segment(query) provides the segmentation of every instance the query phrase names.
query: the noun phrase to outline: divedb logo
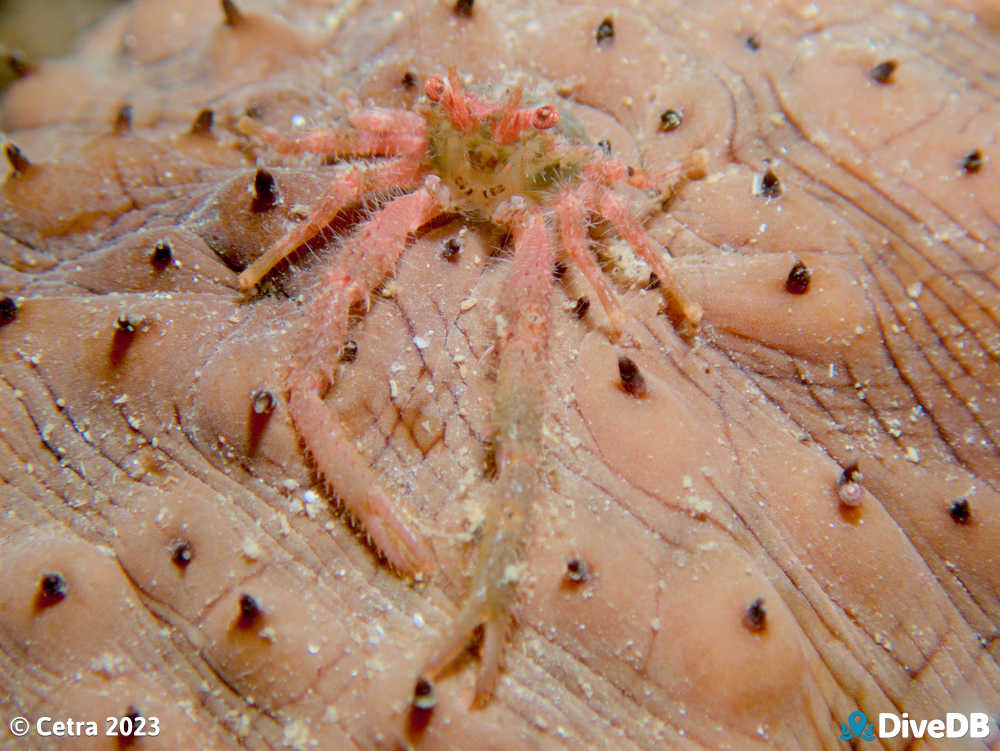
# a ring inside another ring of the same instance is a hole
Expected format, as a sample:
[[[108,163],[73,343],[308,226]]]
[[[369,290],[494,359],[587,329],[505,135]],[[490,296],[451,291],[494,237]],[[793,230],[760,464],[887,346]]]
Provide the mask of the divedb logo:
[[[856,711],[849,715],[847,723],[841,723],[841,739],[874,740],[876,736],[881,739],[898,738],[916,739],[967,738],[981,739],[987,737],[991,732],[989,715],[985,713],[946,713],[945,718],[914,720],[908,714],[882,713],[878,715],[877,731],[874,723],[870,722],[864,712]]]

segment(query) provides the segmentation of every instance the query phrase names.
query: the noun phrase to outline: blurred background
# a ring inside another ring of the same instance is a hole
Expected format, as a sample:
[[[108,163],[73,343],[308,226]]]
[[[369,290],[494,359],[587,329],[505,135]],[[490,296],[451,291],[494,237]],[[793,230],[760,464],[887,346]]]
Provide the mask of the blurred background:
[[[0,66],[0,90],[6,87],[16,74],[15,68],[20,64],[30,64],[44,58],[58,56],[66,53],[80,34],[124,0],[0,0],[0,51],[6,63]]]

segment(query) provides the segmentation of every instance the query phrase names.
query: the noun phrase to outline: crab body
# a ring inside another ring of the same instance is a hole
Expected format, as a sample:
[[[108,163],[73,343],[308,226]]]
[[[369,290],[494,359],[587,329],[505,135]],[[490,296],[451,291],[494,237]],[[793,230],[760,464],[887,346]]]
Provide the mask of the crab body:
[[[520,196],[539,204],[550,202],[557,187],[579,179],[584,164],[590,150],[581,139],[579,129],[563,119],[551,130],[529,132],[510,144],[498,143],[493,137],[496,117],[483,119],[471,132],[463,132],[437,107],[430,107],[425,110],[427,120],[428,152],[433,172],[441,176],[463,209],[486,219],[491,218],[499,204],[513,196]]]
[[[645,189],[694,174],[698,165],[654,178],[609,157],[585,140],[581,129],[550,105],[521,109],[519,89],[504,100],[485,99],[466,92],[453,71],[449,78],[431,77],[424,88],[429,103],[417,111],[362,108],[348,96],[350,130],[321,130],[291,139],[244,117],[238,128],[280,152],[334,154],[346,162],[308,217],[262,254],[239,278],[242,289],[251,289],[287,256],[321,232],[342,209],[372,196],[393,195],[331,255],[319,290],[304,311],[309,338],[302,343],[287,378],[288,411],[318,471],[386,560],[403,574],[414,575],[432,570],[436,558],[323,401],[339,351],[349,335],[351,307],[368,301],[369,292],[394,271],[412,232],[448,212],[498,223],[512,235],[514,251],[499,302],[497,344],[499,359],[493,416],[496,469],[471,588],[452,625],[426,660],[417,686],[426,687],[463,650],[475,629],[485,626],[475,701],[482,704],[491,694],[499,674],[503,645],[517,588],[517,560],[533,506],[541,496],[538,460],[544,453],[542,425],[546,407],[545,371],[554,263],[559,256],[574,264],[586,278],[610,318],[609,338],[621,340],[626,314],[588,247],[588,214],[601,214],[657,275],[677,321],[695,327],[701,312],[676,285],[660,248],[655,248],[614,188],[620,180]],[[360,157],[379,157],[375,162],[361,162]]]

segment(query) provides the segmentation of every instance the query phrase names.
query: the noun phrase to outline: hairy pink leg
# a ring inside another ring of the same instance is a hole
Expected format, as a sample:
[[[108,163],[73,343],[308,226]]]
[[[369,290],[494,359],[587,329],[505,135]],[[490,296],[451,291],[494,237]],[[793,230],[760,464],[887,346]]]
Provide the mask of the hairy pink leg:
[[[290,136],[260,125],[257,121],[247,117],[242,117],[236,127],[242,134],[254,136],[277,152],[295,155],[309,153],[346,157],[355,156],[415,156],[423,154],[427,146],[427,140],[424,123],[421,117],[419,125],[404,132],[388,131],[317,129],[295,136]],[[363,121],[365,115],[357,115]]]
[[[366,297],[370,289],[395,268],[409,234],[440,213],[447,199],[436,179],[428,178],[427,184],[416,192],[391,201],[347,240],[327,274],[322,291],[310,304],[306,313],[308,338],[297,354],[301,359],[289,375],[289,412],[297,430],[323,478],[330,484],[348,512],[362,524],[370,539],[391,565],[403,573],[412,574],[433,569],[433,558],[429,550],[411,530],[411,525],[394,507],[389,495],[380,485],[374,472],[322,400],[322,395],[328,384],[331,361],[348,334],[350,306]]]
[[[620,198],[609,191],[603,191],[598,200],[597,207],[600,214],[605,217],[640,257],[645,261],[660,280],[668,296],[669,314],[674,323],[682,333],[692,333],[700,322],[703,312],[701,306],[687,295],[673,275],[659,251],[654,248],[642,226],[631,214],[625,204]]]
[[[285,235],[275,243],[250,266],[240,274],[239,283],[241,290],[246,291],[254,287],[269,271],[297,248],[315,236],[332,221],[339,211],[362,198],[365,194],[397,188],[408,188],[416,183],[424,170],[420,162],[413,159],[400,159],[367,167],[355,166],[335,179],[312,210],[306,221],[296,225]]]
[[[540,209],[527,210],[512,223],[515,245],[513,263],[502,293],[502,314],[507,322],[507,335],[499,342],[500,358],[495,409],[495,445],[498,473],[494,488],[495,494],[489,506],[470,593],[452,625],[424,667],[424,676],[434,678],[464,647],[472,631],[481,624],[486,624],[480,670],[476,683],[474,704],[481,705],[490,697],[499,674],[501,654],[518,580],[516,562],[530,511],[537,499],[538,485],[536,462],[540,454],[547,364],[546,355],[550,293],[552,282],[552,247]]]
[[[625,314],[614,292],[608,284],[600,268],[587,248],[586,227],[586,212],[580,198],[572,192],[567,191],[560,197],[557,208],[560,231],[563,247],[575,264],[584,275],[603,306],[610,320],[613,340],[617,340],[624,328],[625,322]]]

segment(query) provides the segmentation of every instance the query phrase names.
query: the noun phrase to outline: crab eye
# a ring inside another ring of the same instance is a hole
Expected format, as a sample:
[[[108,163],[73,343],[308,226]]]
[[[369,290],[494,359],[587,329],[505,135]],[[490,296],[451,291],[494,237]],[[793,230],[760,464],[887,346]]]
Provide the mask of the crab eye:
[[[551,127],[558,123],[559,119],[559,114],[555,107],[548,105],[544,105],[535,109],[532,116],[532,126],[537,129],[546,129]]]
[[[425,93],[429,99],[436,102],[440,101],[444,95],[448,84],[440,76],[432,76],[427,81],[425,85]]]

